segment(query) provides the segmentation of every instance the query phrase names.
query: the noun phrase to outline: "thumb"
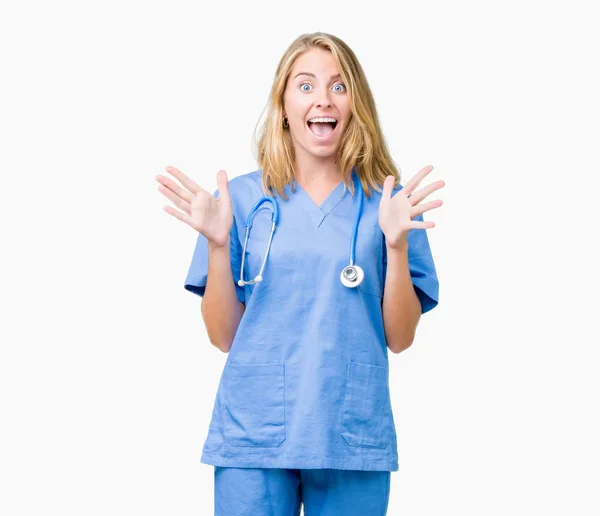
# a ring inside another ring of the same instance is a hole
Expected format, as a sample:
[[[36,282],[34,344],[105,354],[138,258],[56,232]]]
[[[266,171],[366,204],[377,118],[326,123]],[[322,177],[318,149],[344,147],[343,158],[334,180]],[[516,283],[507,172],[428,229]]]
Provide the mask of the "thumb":
[[[388,200],[391,198],[393,191],[395,183],[395,177],[392,175],[388,175],[384,181],[383,186],[382,199]]]
[[[219,197],[224,197],[229,199],[228,183],[228,179],[227,174],[225,170],[219,170],[217,174],[217,182],[219,193]]]

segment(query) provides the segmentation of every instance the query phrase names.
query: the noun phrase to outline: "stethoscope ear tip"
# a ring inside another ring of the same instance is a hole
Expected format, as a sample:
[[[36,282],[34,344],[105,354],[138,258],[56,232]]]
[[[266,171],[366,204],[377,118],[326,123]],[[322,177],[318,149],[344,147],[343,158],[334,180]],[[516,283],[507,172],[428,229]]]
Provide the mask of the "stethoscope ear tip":
[[[257,275],[255,279],[256,282],[261,282],[263,280],[263,276],[261,275]]]

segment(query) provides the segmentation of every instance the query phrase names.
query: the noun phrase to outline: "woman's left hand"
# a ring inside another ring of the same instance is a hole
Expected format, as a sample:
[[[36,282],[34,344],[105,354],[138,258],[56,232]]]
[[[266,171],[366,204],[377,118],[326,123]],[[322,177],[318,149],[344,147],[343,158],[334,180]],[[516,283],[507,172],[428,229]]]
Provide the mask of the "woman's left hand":
[[[379,225],[385,236],[387,246],[391,248],[401,248],[405,246],[408,233],[411,229],[427,229],[435,227],[435,223],[431,221],[413,221],[412,218],[442,205],[441,199],[419,204],[423,199],[433,192],[445,186],[444,180],[440,180],[417,190],[416,189],[425,176],[433,170],[433,166],[429,165],[418,172],[393,197],[391,195],[395,185],[395,176],[389,176],[385,179],[379,207]]]

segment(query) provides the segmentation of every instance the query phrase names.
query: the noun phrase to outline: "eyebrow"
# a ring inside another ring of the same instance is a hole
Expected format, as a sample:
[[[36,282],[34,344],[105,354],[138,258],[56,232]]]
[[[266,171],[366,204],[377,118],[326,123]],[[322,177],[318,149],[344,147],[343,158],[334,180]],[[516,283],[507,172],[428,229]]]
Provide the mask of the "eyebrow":
[[[301,75],[305,75],[310,76],[314,78],[316,78],[317,77],[313,74],[308,72],[301,72],[297,74],[294,77],[294,79],[299,76]],[[332,76],[331,76],[330,80],[336,79],[337,78],[341,78],[341,76],[339,73]]]

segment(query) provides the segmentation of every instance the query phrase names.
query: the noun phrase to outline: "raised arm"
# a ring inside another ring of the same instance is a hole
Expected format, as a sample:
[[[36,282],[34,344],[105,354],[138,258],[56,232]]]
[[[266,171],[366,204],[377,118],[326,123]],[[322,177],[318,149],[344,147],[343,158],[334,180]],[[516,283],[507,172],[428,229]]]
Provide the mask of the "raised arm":
[[[210,342],[224,353],[229,351],[238,326],[244,311],[243,296],[243,288],[236,292],[236,287],[232,273],[231,250],[231,233],[233,226],[233,213],[226,171],[220,170],[217,175],[218,189],[214,195],[201,187],[176,168],[167,166],[166,170],[180,182],[182,187],[166,177],[158,175],[156,179],[161,185],[158,189],[182,211],[176,210],[169,206],[164,207],[165,211],[195,229],[199,233],[185,288],[204,298],[201,304],[201,311]]]

